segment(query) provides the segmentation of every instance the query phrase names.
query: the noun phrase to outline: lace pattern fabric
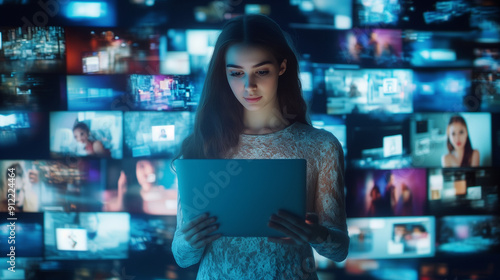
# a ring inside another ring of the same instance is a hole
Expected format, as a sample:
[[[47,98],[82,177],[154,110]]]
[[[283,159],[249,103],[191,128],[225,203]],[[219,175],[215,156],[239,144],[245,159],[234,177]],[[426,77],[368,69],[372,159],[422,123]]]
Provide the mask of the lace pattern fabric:
[[[340,261],[346,258],[349,242],[346,221],[344,199],[344,161],[342,148],[336,137],[329,132],[300,123],[295,123],[282,130],[274,133],[262,135],[240,135],[240,143],[230,153],[226,158],[237,159],[280,159],[303,158],[307,160],[307,199],[306,206],[307,212],[316,212],[319,217],[319,223],[329,229],[329,239],[321,244],[291,245],[268,242],[267,238],[231,237],[222,237],[201,249],[194,249],[186,241],[178,229],[183,222],[181,212],[179,207],[177,218],[177,227],[172,246],[174,257],[181,267],[187,267],[200,262],[197,279],[203,280],[208,279],[317,279],[314,265],[313,248],[321,255],[335,261]]]

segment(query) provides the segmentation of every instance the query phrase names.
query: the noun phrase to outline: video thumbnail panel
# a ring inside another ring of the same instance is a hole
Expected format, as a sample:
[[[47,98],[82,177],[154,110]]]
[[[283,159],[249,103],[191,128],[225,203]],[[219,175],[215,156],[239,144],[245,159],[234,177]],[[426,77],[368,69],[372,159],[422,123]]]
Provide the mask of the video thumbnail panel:
[[[205,76],[209,62],[213,52],[217,38],[220,33],[220,29],[169,29],[166,33],[162,33],[160,37],[160,73],[167,75],[191,75]]]
[[[176,228],[176,216],[154,216],[139,214],[132,214],[130,218],[130,258],[139,257],[153,259],[160,258],[164,258],[171,255],[171,246]]]
[[[500,247],[500,217],[491,215],[475,215],[473,216],[446,216],[438,219],[436,243],[437,251],[440,255],[490,254],[498,254]]]
[[[348,218],[347,221],[350,239],[349,256],[350,259],[367,259],[390,258],[409,258],[430,257],[434,256],[435,250],[434,242],[435,236],[435,218],[432,216],[420,216],[422,217],[374,218]]]
[[[130,237],[130,213],[74,212],[69,213],[61,212],[44,212],[44,234],[45,258],[49,260],[70,260],[93,259],[124,259],[128,257],[128,248]]]
[[[100,0],[98,1],[59,1],[53,5],[58,7],[59,13],[55,13],[55,20],[59,25],[68,26],[75,26],[112,27],[117,24],[117,10],[118,12],[117,0]],[[46,5],[48,6],[50,2]]]
[[[405,66],[404,58],[402,52],[403,48],[402,43],[402,30],[364,28],[364,29],[355,28],[344,32],[340,32],[338,42],[341,47],[342,52],[337,63],[359,64],[363,67],[380,67],[395,68]]]
[[[128,103],[123,101],[132,100],[127,94],[127,75],[67,75],[67,107],[69,111],[102,110],[127,110],[134,109],[122,105]]]
[[[0,250],[4,253],[3,257],[9,258],[14,257],[14,263],[17,263],[18,259],[26,258],[43,257],[43,213],[16,213],[16,215],[10,218],[16,218],[16,220],[12,220],[4,219],[0,225],[0,237],[3,242],[0,243]]]
[[[426,180],[426,169],[405,169],[383,170],[350,170],[348,169],[346,173],[346,186],[351,190],[346,193],[347,217],[381,217],[404,216],[420,216],[425,214],[426,210],[427,187]]]
[[[126,107],[131,107],[135,110],[160,111],[194,111],[199,102],[202,85],[196,84],[190,76],[176,76],[154,75],[134,75],[128,76],[127,94],[128,98],[123,98],[115,104],[122,104]]]
[[[24,25],[23,27],[4,27],[0,28],[0,62],[0,73],[11,74],[12,72],[21,73],[64,73],[66,64],[66,53],[65,30],[63,27],[49,26],[28,26]]]
[[[474,58],[473,65],[476,70],[488,72],[492,71],[495,72],[500,72],[500,49],[494,45],[485,44],[477,46],[473,50],[474,54]]]
[[[120,211],[132,213],[142,213],[152,215],[171,215],[175,216],[177,212],[177,198],[178,194],[177,179],[176,175],[170,167],[170,160],[150,159],[126,159],[119,161],[107,161],[107,179],[106,188],[101,199],[103,206],[102,211]]]
[[[420,260],[416,259],[352,259],[348,258],[345,262],[345,272],[349,279],[361,279],[394,280],[399,280],[403,279],[408,280],[416,280],[420,279],[418,269]]]
[[[479,38],[489,39],[493,38],[498,39],[498,23],[500,22],[499,11],[499,4],[493,1],[483,0],[474,1],[462,0],[443,1],[437,0],[418,1],[406,0],[387,0],[375,1],[355,0],[354,5],[353,17],[354,25],[363,27],[370,26],[379,26],[391,28],[408,28],[426,30],[479,30]]]
[[[408,20],[412,10],[414,9],[413,1],[400,0],[392,1],[388,0],[376,1],[353,0],[353,20],[355,26],[371,26],[396,27],[403,26],[406,20]]]
[[[348,30],[314,29],[295,28],[290,31],[296,48],[303,58],[307,56],[309,60],[316,63],[331,64],[336,64],[335,68],[356,69],[360,67],[379,68],[398,68],[408,65],[403,54],[402,30],[378,29],[371,28],[363,29],[356,28]],[[311,45],[310,42],[316,42]]]
[[[492,152],[491,117],[490,113],[454,113],[445,112],[441,113],[421,113],[412,115],[410,123],[410,132],[413,166],[416,167],[487,167],[491,166],[492,160]]]
[[[411,67],[444,67],[465,68],[472,67],[473,63],[473,38],[471,34],[464,34],[464,32],[438,31],[423,31],[407,30],[402,33],[403,39],[403,53],[405,56],[405,60]]]
[[[455,70],[432,70],[415,70],[413,78],[414,85],[413,102],[413,106],[414,112],[442,112],[447,111],[458,112],[477,111],[476,105],[470,100],[471,84],[471,70],[467,69]]]
[[[411,70],[397,69],[371,69],[349,70],[335,70],[332,68],[325,71],[325,79],[327,102],[327,114],[385,113],[409,113],[413,112],[412,101],[412,96],[413,92],[412,85],[413,74]]]
[[[317,1],[295,0],[288,0],[290,7],[290,13],[288,13],[290,20],[290,26],[295,27],[299,27],[321,29],[321,28],[328,29],[348,29],[352,28],[352,0],[342,1],[335,0],[331,1]]]
[[[430,213],[436,215],[462,215],[471,214],[475,215],[488,214],[496,214],[500,213],[499,199],[500,181],[500,174],[493,168],[451,168],[439,169],[436,168],[428,170],[428,179],[429,187],[428,196]]]
[[[102,208],[99,199],[102,189],[103,184],[101,175],[100,164],[99,160],[84,160],[75,158],[70,160],[6,160],[0,161],[0,169],[3,175],[0,178],[0,184],[2,192],[0,211],[7,211],[7,205],[8,181],[6,175],[9,169],[14,169],[16,174],[15,197],[15,209],[19,212],[71,211],[95,211]]]
[[[21,158],[28,159],[45,158],[49,157],[49,113],[41,112],[17,111],[0,111],[0,159],[16,159]]]
[[[125,157],[155,157],[172,158],[178,151],[183,140],[191,133],[194,121],[194,112],[124,112],[124,136],[125,142],[124,153]]]
[[[350,167],[358,169],[400,169],[412,167],[412,161],[410,151],[409,114],[349,114],[346,119],[347,142],[349,150],[349,154],[347,158],[347,162]]]
[[[0,110],[9,110],[42,111],[61,110],[66,109],[65,98],[65,76],[52,74],[34,74],[14,72],[9,74],[0,74]]]
[[[500,256],[489,256],[488,258],[472,259],[468,257],[464,257],[462,258],[451,255],[447,256],[441,256],[437,258],[422,260],[416,270],[420,272],[420,279],[438,280],[443,279],[452,279],[461,277],[465,279],[472,279],[472,278],[488,280],[493,279],[497,279],[500,273],[497,268],[497,264],[500,260]]]
[[[500,71],[492,71],[488,72],[478,71],[473,71],[472,78],[472,90],[470,96],[467,96],[467,102],[472,111],[480,111],[496,113],[500,113]]]
[[[113,28],[88,28],[68,27],[66,35],[67,52],[67,73],[72,75],[93,74],[159,74],[159,33],[153,29],[139,28],[135,29]]]
[[[123,154],[122,147],[122,123],[123,113],[120,111],[80,111],[76,112],[61,111],[50,113],[50,150],[52,157],[56,158],[65,157],[96,157],[121,159]]]

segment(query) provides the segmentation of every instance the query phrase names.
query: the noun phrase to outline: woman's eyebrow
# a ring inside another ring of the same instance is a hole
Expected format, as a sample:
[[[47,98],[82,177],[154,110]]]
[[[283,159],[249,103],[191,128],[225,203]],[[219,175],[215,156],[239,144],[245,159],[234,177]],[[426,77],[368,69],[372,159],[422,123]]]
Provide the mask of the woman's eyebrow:
[[[252,66],[252,68],[254,68],[264,65],[268,64],[272,64],[272,62],[270,61],[265,61],[261,62]],[[232,64],[227,64],[226,67],[237,68],[243,68],[243,67],[238,65]]]

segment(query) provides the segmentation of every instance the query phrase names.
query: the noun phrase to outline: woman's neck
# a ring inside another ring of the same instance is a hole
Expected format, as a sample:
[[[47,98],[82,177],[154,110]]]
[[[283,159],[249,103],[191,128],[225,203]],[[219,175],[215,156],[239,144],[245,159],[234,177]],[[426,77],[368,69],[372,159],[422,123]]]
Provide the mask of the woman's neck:
[[[244,134],[265,134],[275,132],[283,129],[287,127],[290,123],[287,119],[284,118],[280,110],[276,108],[269,110],[250,111],[246,110],[244,112],[244,116],[243,120],[244,126]]]
[[[464,150],[463,149],[457,150],[459,149],[454,149],[456,150],[453,150],[452,154],[461,162],[463,158],[464,154]]]

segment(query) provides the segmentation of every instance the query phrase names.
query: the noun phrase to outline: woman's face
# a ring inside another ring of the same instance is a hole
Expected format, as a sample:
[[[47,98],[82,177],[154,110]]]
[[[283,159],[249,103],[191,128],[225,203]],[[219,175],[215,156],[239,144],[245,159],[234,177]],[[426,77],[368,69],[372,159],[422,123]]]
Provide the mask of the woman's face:
[[[457,122],[455,122],[449,125],[449,138],[451,143],[455,150],[457,150],[464,149],[468,135],[466,127],[461,123]]]
[[[141,160],[137,162],[136,167],[136,174],[138,182],[141,186],[143,189],[148,190],[152,187],[153,187],[156,180],[155,168],[151,162],[147,160]]]
[[[87,131],[84,130],[79,128],[75,128],[73,132],[74,133],[74,137],[77,142],[84,143],[84,144],[87,143],[88,139],[88,135]]]
[[[278,78],[286,71],[286,59],[282,63],[278,63],[273,55],[265,48],[240,44],[236,44],[229,47],[225,55],[226,65],[226,77],[233,93],[246,110],[255,111],[278,104],[277,96]]]
[[[370,193],[370,196],[372,200],[377,200],[381,198],[381,196],[380,192],[376,189],[372,189]]]

